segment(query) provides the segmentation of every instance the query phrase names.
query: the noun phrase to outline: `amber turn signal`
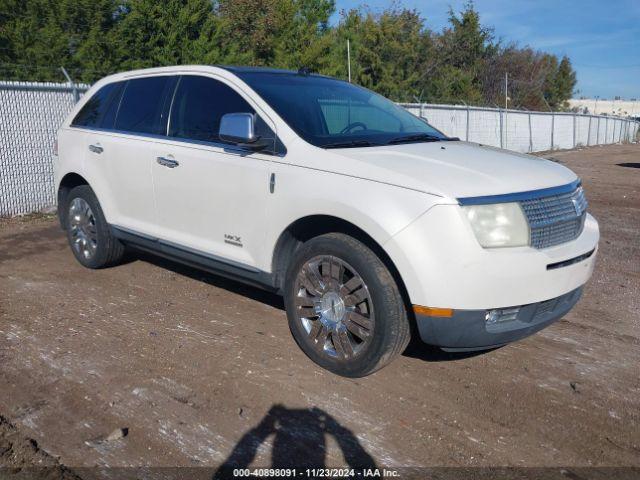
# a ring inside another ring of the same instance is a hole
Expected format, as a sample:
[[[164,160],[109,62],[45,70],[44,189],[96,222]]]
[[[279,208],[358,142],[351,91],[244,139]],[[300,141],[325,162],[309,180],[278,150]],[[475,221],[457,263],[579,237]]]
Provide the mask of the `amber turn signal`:
[[[439,308],[429,307],[417,305],[413,305],[413,309],[416,314],[424,316],[437,317],[453,317],[453,309],[445,308]]]

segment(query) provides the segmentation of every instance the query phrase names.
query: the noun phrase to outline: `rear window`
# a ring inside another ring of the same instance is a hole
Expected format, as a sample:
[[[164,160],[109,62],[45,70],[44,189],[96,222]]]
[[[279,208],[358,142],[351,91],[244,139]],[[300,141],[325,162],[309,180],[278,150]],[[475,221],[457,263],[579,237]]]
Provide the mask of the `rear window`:
[[[72,121],[72,126],[95,128],[113,128],[113,125],[123,87],[123,82],[107,84],[100,89],[91,97]]]
[[[116,118],[115,129],[128,132],[150,134],[166,134],[166,128],[166,101],[172,94],[176,79],[172,76],[158,76],[148,78],[132,79],[127,82]]]

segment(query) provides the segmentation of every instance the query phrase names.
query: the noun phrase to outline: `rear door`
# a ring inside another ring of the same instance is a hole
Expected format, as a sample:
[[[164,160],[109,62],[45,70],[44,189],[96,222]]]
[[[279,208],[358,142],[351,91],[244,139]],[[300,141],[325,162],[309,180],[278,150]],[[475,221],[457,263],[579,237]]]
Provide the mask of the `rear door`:
[[[109,152],[104,150],[102,136],[105,129],[112,129],[125,82],[118,82],[108,84],[100,88],[85,104],[72,121],[70,127],[74,134],[62,136],[60,148],[66,155],[74,157],[74,161],[82,160],[82,174],[88,179],[100,202],[108,221],[111,219],[111,190],[109,185],[103,180],[104,170],[108,163],[107,158]]]
[[[99,193],[98,198],[104,206],[108,221],[113,225],[139,233],[155,236],[159,231],[154,200],[153,182],[151,169],[156,142],[166,134],[166,117],[170,100],[177,80],[176,76],[154,76],[152,77],[136,78],[123,82],[121,98],[113,118],[103,121],[103,130],[90,133],[90,143],[88,147],[87,168],[94,170]]]
[[[159,223],[164,230],[161,238],[173,243],[216,258],[235,261],[244,265],[255,266],[264,246],[266,215],[273,155],[266,152],[252,152],[221,142],[218,135],[221,117],[226,113],[255,112],[254,107],[233,88],[221,80],[205,76],[185,75],[180,78],[173,100],[169,122],[169,138],[157,151],[157,158],[152,166]],[[272,139],[275,148],[275,130],[265,116],[257,115],[259,135]]]

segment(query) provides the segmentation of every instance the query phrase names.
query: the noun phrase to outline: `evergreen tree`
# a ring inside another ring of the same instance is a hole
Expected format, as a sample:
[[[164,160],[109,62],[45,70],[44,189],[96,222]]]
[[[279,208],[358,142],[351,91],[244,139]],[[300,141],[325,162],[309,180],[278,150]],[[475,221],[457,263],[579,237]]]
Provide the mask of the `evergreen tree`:
[[[152,0],[128,0],[120,6],[120,20],[111,33],[111,41],[117,57],[119,69],[126,70],[156,66],[181,64],[200,61],[194,54],[193,44],[211,28],[210,22],[214,6],[207,0],[167,0],[163,2]]]
[[[554,79],[555,103],[555,107],[559,109],[566,110],[568,107],[567,99],[571,98],[575,87],[577,83],[576,74],[571,65],[571,63],[568,57],[564,56],[559,65]]]
[[[109,73],[145,67],[181,64],[244,64],[296,69],[304,66],[321,73],[347,79],[347,39],[351,46],[352,81],[398,101],[463,102],[470,104],[504,104],[504,73],[509,72],[511,107],[564,109],[576,85],[576,75],[569,59],[513,45],[504,46],[494,40],[492,30],[484,25],[472,2],[467,4],[460,13],[449,11],[449,26],[439,33],[430,31],[417,11],[403,8],[396,4],[377,14],[363,7],[343,13],[335,26],[328,24],[335,11],[335,0],[131,0],[0,0],[0,78],[37,81],[65,81],[59,67],[64,66],[76,81],[93,82]]]
[[[417,11],[390,9],[377,16],[361,10],[353,10],[344,17],[337,28],[337,36],[340,42],[338,48],[342,56],[339,69],[340,77],[346,77],[346,38],[350,40],[352,48],[352,77],[354,82],[375,90],[383,95],[400,100],[413,101],[413,97],[420,94],[420,78],[429,36]]]
[[[81,52],[103,35],[107,35],[115,23],[114,13],[118,4],[113,0],[60,0],[56,2],[45,0],[30,0],[26,1],[0,0],[0,11],[4,17],[0,29],[0,43],[7,45],[10,51],[0,50],[0,63],[3,67],[2,71],[5,77],[26,80],[49,80],[60,81],[64,79],[59,67],[63,66],[72,74],[87,71],[100,62],[100,49],[97,50],[91,65],[85,63]],[[102,68],[93,76],[102,77],[110,70]]]

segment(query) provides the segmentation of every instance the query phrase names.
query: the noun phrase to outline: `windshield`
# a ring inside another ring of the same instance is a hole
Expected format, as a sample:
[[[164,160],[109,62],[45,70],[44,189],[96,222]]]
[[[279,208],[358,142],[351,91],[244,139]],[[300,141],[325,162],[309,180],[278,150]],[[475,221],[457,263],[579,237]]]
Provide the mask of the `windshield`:
[[[238,72],[237,75],[253,88],[287,123],[300,136],[308,142],[316,146],[326,148],[338,148],[361,147],[405,143],[447,140],[446,136],[422,120],[385,98],[364,88],[331,78],[283,73],[245,72]]]

